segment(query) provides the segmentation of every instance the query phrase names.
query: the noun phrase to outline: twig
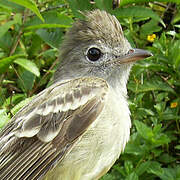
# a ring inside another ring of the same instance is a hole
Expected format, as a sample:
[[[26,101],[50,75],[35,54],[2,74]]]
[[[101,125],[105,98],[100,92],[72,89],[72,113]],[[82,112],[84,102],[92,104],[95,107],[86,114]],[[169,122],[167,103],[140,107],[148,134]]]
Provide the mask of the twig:
[[[17,39],[12,48],[9,55],[10,56],[14,53],[20,41],[22,34],[23,34],[24,24],[26,20],[27,16],[28,13],[24,13],[24,17],[23,20],[22,25],[18,34]],[[22,83],[23,86],[26,90],[25,85],[22,79],[19,75],[17,71],[16,70],[13,65],[11,65],[13,69],[15,72],[15,73]]]
[[[153,2],[153,4],[160,6],[166,9],[167,11],[167,9],[174,10],[171,6],[170,8],[169,5],[166,5],[162,3],[158,2]]]
[[[0,84],[1,84],[4,78],[5,74],[5,73],[1,75],[0,80]],[[0,87],[1,87],[1,86],[0,85]]]
[[[26,91],[26,88],[23,80],[16,70],[12,64],[11,66],[15,72],[15,73],[22,83],[23,86]]]
[[[12,47],[8,56],[11,56],[15,51],[19,43],[21,37],[23,33],[22,32],[24,27],[23,26],[25,22],[27,16],[26,15],[25,13],[24,16],[23,20],[22,25],[17,36],[17,40],[15,42],[12,46]],[[7,71],[3,74],[2,75],[0,78],[0,85],[2,85],[2,82],[7,73]]]
[[[165,77],[163,76],[158,72],[155,73],[159,76],[160,76],[160,78],[164,81],[173,89],[176,88],[174,86],[170,84],[167,80],[169,79],[169,77]]]
[[[9,55],[10,56],[14,53],[19,43],[21,37],[23,33],[24,25],[25,22],[27,17],[27,13],[24,13],[24,16],[21,28],[20,29],[18,34],[17,39],[13,46],[12,47],[10,52]]]
[[[49,69],[43,76],[41,79],[41,81],[45,79],[45,78],[55,66],[59,60],[59,58],[57,58],[53,63]],[[36,91],[39,87],[41,83],[40,81],[36,86],[35,84],[35,88],[30,92],[29,96],[32,96],[30,95],[34,94],[35,91],[36,93]]]

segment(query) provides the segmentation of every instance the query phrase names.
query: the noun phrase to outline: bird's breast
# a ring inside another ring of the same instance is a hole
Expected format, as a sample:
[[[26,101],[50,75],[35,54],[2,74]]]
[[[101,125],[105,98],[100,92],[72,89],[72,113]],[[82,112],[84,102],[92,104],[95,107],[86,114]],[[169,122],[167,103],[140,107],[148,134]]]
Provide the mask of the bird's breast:
[[[106,99],[104,108],[102,112],[97,119],[89,128],[79,141],[75,145],[71,151],[63,160],[54,170],[53,177],[49,174],[49,179],[53,179],[57,180],[57,176],[61,180],[91,180],[97,179],[108,171],[123,150],[129,138],[130,130],[130,120],[129,111],[126,99],[121,94],[117,95],[112,89],[110,89]]]

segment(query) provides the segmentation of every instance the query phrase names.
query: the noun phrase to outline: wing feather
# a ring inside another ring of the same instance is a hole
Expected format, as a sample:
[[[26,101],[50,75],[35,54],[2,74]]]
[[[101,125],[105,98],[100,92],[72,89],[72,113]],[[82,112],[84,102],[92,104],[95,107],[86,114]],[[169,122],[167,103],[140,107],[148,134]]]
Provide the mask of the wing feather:
[[[61,83],[57,83],[51,86],[42,92],[14,116],[12,120],[3,130],[0,135],[0,179],[3,180],[8,179],[12,180],[23,179],[36,179],[44,177],[46,173],[64,158],[64,157],[71,149],[81,136],[95,120],[101,112],[104,106],[105,98],[108,91],[108,86],[104,80],[97,78],[81,78]]]

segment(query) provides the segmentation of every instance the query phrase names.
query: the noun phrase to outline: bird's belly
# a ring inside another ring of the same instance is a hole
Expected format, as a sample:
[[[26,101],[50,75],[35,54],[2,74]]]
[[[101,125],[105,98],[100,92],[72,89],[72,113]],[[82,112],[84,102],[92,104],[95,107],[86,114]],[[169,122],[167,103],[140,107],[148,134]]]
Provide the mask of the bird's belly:
[[[126,102],[123,102],[126,104],[121,103],[121,105],[117,104],[111,104],[106,105],[101,114],[98,118],[90,127],[87,131],[82,137],[75,145],[69,154],[66,155],[66,156],[53,171],[48,174],[47,179],[54,180],[93,180],[97,179],[106,173],[114,163],[119,156],[129,138],[130,124],[129,111]],[[118,108],[118,110],[114,108]]]

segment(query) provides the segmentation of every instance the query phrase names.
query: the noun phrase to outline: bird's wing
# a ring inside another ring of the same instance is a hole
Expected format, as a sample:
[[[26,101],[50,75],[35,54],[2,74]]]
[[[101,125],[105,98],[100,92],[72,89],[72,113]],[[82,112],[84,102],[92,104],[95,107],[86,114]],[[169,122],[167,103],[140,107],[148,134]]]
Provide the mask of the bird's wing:
[[[40,93],[34,99],[15,115],[11,122],[4,128],[0,134],[0,179],[3,180],[8,179],[13,180],[24,179],[41,179],[51,168],[55,167],[57,163],[61,161],[65,154],[70,151],[72,147],[87,129],[95,120],[102,111],[108,90],[108,85],[104,80],[97,78],[86,78],[82,78],[71,80],[61,83],[57,83],[51,86]]]

